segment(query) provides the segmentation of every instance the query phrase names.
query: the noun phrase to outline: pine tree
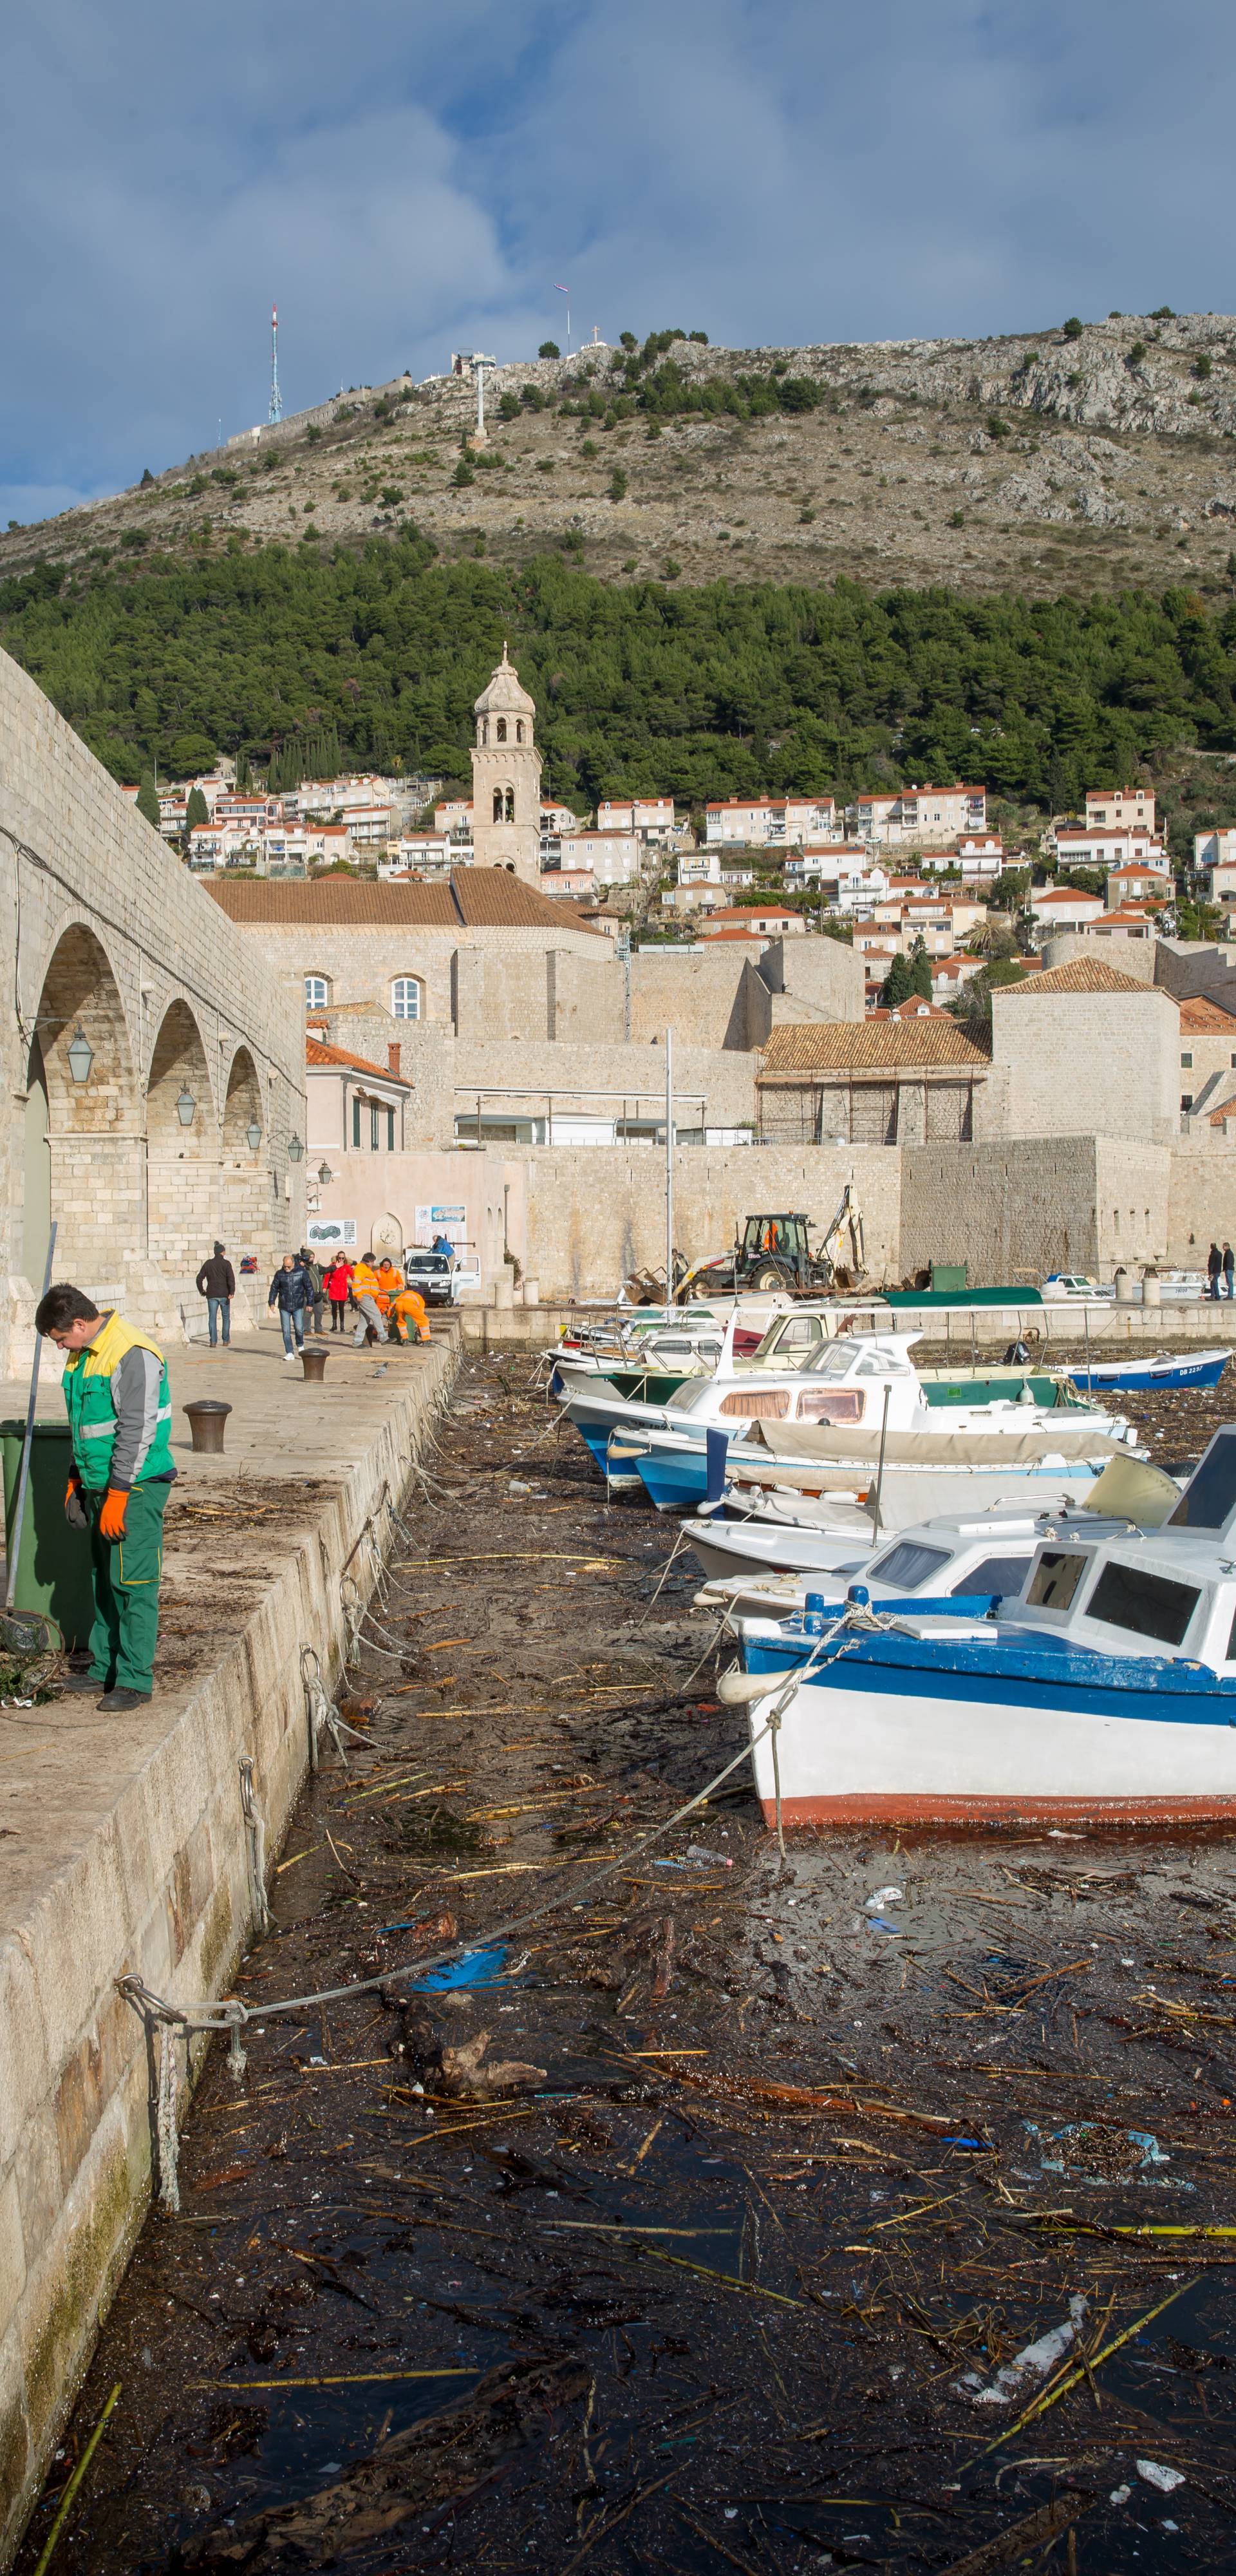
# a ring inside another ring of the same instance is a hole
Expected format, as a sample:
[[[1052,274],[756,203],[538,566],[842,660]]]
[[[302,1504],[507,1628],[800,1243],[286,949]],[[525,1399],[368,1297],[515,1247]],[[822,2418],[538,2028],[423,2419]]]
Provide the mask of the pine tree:
[[[249,756],[246,749],[242,748],[237,752],[235,772],[235,782],[237,790],[243,792],[251,787],[251,774]]]
[[[909,962],[905,956],[899,953],[894,958],[881,986],[880,995],[881,1008],[894,1008],[909,998],[913,990],[912,971]]]
[[[208,824],[210,819],[208,806],[202,790],[195,785],[189,791],[186,810],[186,829]]]
[[[136,810],[158,830],[160,823],[160,810],[158,797],[152,776],[148,773],[144,773],[141,780],[136,801]]]
[[[916,941],[910,961],[909,995],[931,1001],[932,995],[931,967],[921,936]]]

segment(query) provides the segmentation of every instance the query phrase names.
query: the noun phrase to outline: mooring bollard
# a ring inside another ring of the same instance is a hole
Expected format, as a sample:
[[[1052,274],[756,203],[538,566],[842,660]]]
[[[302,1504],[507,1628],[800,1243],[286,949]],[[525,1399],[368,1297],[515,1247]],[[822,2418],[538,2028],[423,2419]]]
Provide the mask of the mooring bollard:
[[[232,1409],[230,1404],[216,1399],[200,1399],[181,1408],[189,1419],[193,1451],[202,1454],[223,1454],[225,1422]]]
[[[303,1378],[305,1382],[317,1384],[322,1382],[327,1361],[330,1355],[328,1351],[320,1348],[312,1349],[306,1346],[301,1351]]]

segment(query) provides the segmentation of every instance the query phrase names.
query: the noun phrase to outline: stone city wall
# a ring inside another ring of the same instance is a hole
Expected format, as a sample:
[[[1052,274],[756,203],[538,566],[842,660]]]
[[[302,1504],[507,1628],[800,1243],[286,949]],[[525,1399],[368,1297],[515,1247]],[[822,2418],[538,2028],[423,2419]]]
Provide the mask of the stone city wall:
[[[609,1149],[539,1149],[527,1154],[526,1268],[539,1278],[545,1297],[614,1295],[622,1279],[641,1267],[665,1267],[665,1157],[652,1145]],[[877,1278],[895,1274],[900,1234],[900,1156],[889,1149],[681,1148],[675,1158],[675,1244],[689,1259],[725,1254],[748,1214],[804,1211],[813,1222],[813,1242],[832,1219],[847,1181],[853,1181],[865,1219],[867,1268]]]
[[[359,1249],[381,1234],[389,1244],[415,1242],[417,1206],[459,1208],[464,1237],[481,1255],[485,1293],[504,1269],[507,1247],[548,1298],[616,1297],[624,1278],[637,1268],[663,1266],[665,1247],[665,1159],[663,1147],[638,1144],[349,1155],[321,1197],[321,1220],[356,1224]],[[818,1234],[832,1218],[847,1180],[854,1180],[866,1221],[867,1263],[874,1277],[897,1276],[901,1158],[895,1150],[681,1146],[675,1156],[675,1245],[691,1259],[726,1251],[748,1213],[804,1211]]]
[[[10,1290],[0,1305],[0,1367],[19,1365],[30,1346],[33,1294],[40,1286],[48,1218],[57,1218],[57,1275],[119,1284],[136,1315],[165,1329],[177,1327],[179,1302],[214,1237],[257,1228],[251,1248],[269,1254],[277,1223],[301,1221],[302,1192],[287,1143],[304,1129],[303,1004],[300,995],[222,915],[29,678],[0,654],[0,936],[12,965],[3,1050],[10,1113],[0,1130],[0,1238]],[[85,1080],[75,1080],[69,1052],[80,1029],[91,1055]]]
[[[1039,992],[1030,983],[993,992],[993,1064],[1007,1079],[1007,1098],[1002,1107],[995,1087],[983,1098],[982,1115],[994,1121],[984,1132],[1028,1139],[1076,1134],[1081,1118],[1091,1133],[1142,1137],[1156,1144],[1171,1143],[1179,1127],[1179,1019],[1176,1004],[1157,987],[1142,992]]]

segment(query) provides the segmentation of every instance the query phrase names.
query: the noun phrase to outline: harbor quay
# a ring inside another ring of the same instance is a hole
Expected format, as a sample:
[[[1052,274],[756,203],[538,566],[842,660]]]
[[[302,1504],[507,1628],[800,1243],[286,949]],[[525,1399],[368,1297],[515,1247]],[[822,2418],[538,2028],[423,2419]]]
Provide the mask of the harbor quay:
[[[332,1351],[320,1385],[285,1370],[279,1334],[270,1323],[230,1351],[189,1346],[170,1357],[173,1459],[154,1699],[126,1716],[102,1715],[88,1695],[4,1708],[0,1759],[0,2563],[8,2565],[143,2220],[157,2159],[147,2034],[116,1981],[130,1975],[176,2006],[218,1997],[245,1950],[255,1925],[255,1844],[242,1781],[251,1780],[253,1814],[272,1860],[310,1763],[313,1713],[306,1682],[318,1675],[330,1700],[341,1699],[350,1619],[369,1599],[419,1452],[443,1405],[458,1361],[454,1326],[438,1324],[430,1348]],[[196,1454],[184,1408],[203,1399],[228,1404],[222,1455]],[[61,1390],[44,1379],[37,1420],[63,1422]],[[25,1414],[25,1381],[3,1386],[5,1415]],[[190,2043],[190,2075],[208,2042]]]

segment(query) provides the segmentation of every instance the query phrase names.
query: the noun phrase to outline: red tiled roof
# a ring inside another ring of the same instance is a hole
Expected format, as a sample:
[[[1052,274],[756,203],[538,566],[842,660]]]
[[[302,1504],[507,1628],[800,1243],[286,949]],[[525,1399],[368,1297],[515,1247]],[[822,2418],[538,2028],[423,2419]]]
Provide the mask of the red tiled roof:
[[[759,1080],[806,1073],[879,1071],[933,1065],[986,1068],[990,1056],[950,1013],[931,1007],[924,1014],[903,1019],[890,1015],[869,1014],[862,1022],[806,1024],[787,1024],[773,1030],[763,1051]]]
[[[228,916],[240,926],[283,928],[300,926],[375,929],[490,927],[588,927],[580,918],[500,867],[452,870],[449,882],[374,880],[343,875],[309,879],[215,878],[205,888]]]
[[[1180,1024],[1182,1034],[1195,1035],[1215,1034],[1236,1040],[1236,1016],[1206,997],[1195,996],[1187,998],[1180,1003]]]
[[[1075,958],[1033,977],[1033,984],[1008,985],[1000,988],[1000,998],[1016,997],[1032,989],[1036,995],[1062,993],[1095,995],[1112,993],[1149,994],[1156,989],[1096,958]]]
[[[399,1085],[409,1091],[412,1087],[402,1076],[370,1060],[309,1035],[306,1040],[306,1069],[323,1069],[340,1068],[365,1073]]]

